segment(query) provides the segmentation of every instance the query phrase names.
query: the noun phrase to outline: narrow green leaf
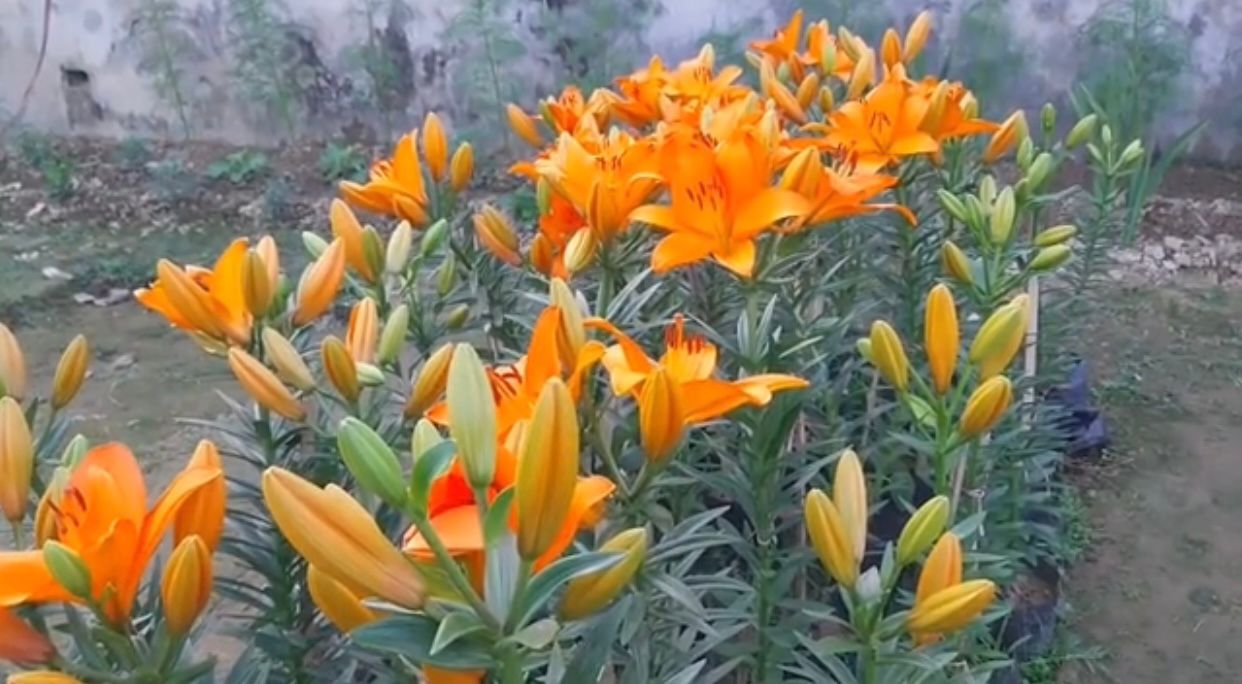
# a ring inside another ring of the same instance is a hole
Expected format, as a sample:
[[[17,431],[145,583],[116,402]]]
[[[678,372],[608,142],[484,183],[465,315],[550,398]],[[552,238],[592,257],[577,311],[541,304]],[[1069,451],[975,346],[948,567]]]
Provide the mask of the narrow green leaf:
[[[388,618],[356,629],[350,635],[354,643],[364,649],[402,657],[414,662],[453,669],[486,669],[491,666],[493,660],[484,645],[469,638],[458,639],[433,656],[430,651],[440,624],[429,617],[421,615],[403,615]]]
[[[456,453],[456,445],[450,440],[446,440],[419,455],[414,464],[411,476],[410,493],[411,501],[418,510],[425,510],[427,503],[432,483],[447,471]]]
[[[452,611],[440,623],[430,648],[429,654],[435,656],[440,653],[459,639],[468,635],[480,632],[486,629],[477,616],[467,611]]]
[[[584,635],[566,668],[562,678],[562,682],[594,682],[599,680],[600,673],[607,662],[623,616],[628,610],[629,597],[628,596],[603,614],[595,618],[593,624]]]
[[[543,607],[548,603],[557,590],[575,577],[609,568],[621,559],[621,554],[610,553],[590,552],[562,558],[551,564],[533,578],[520,599],[518,610],[518,619],[514,624],[522,627]],[[567,681],[587,681],[571,679]]]

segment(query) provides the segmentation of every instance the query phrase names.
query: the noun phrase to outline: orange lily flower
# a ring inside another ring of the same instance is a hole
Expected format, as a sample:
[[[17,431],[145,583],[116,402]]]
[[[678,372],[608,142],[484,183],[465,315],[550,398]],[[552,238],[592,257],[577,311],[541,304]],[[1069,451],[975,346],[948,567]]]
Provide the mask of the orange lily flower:
[[[567,279],[569,275],[564,262],[564,254],[569,241],[578,231],[586,228],[586,221],[568,200],[554,192],[550,197],[548,210],[539,218],[539,231],[531,245],[531,263],[546,276]],[[546,254],[540,254],[540,249],[546,249]]]
[[[806,148],[797,154],[786,170],[780,181],[781,186],[794,190],[810,201],[812,208],[810,212],[790,225],[795,230],[840,219],[887,210],[896,211],[912,226],[918,222],[912,212],[904,206],[894,203],[867,204],[874,197],[897,185],[897,178],[888,175],[868,173],[848,173],[825,165],[820,152],[813,148]]]
[[[30,664],[49,662],[56,653],[55,647],[48,638],[28,625],[7,608],[0,608],[0,660]]]
[[[960,137],[993,133],[999,128],[998,124],[979,118],[965,108],[970,92],[959,82],[943,82],[933,78],[927,78],[915,86],[914,91],[929,101],[929,107],[919,127],[939,141]]]
[[[771,155],[754,135],[747,135],[711,148],[700,134],[688,140],[669,142],[665,150],[675,162],[675,172],[665,173],[671,199],[670,205],[647,205],[637,208],[631,215],[631,220],[645,223],[668,233],[651,254],[654,271],[663,272],[711,257],[739,276],[748,277],[754,272],[756,251],[754,238],[780,221],[805,215],[810,209],[809,203],[799,194],[770,186],[772,172]]]
[[[581,124],[588,118],[593,120],[597,127],[603,127],[607,122],[612,100],[606,91],[596,90],[588,100],[577,86],[569,85],[564,88],[560,95],[554,98],[550,97],[540,103],[540,107],[549,123],[557,133],[566,133],[575,134]]]
[[[668,379],[679,387],[685,425],[689,427],[711,421],[742,406],[764,406],[770,402],[775,392],[809,387],[809,383],[795,376],[780,374],[762,374],[731,381],[714,378],[717,362],[717,347],[700,336],[686,334],[683,316],[677,315],[666,331],[664,351],[658,361],[648,357],[636,342],[606,320],[593,318],[586,321],[586,325],[607,333],[616,340],[616,344],[607,348],[600,361],[610,375],[611,388],[616,396],[629,395],[637,399],[645,383],[662,368]]]
[[[727,65],[716,72],[714,65],[715,57],[713,48],[709,44],[704,46],[696,57],[683,62],[671,73],[664,91],[668,105],[674,112],[678,107],[682,109],[697,112],[708,106],[717,108],[751,94],[751,90],[746,86],[734,83],[744,72],[737,65]],[[675,118],[667,111],[663,117],[667,120]]]
[[[661,183],[657,170],[657,151],[655,143],[649,140],[635,140],[630,134],[614,129],[606,136],[601,136],[599,149],[592,151],[587,149],[577,137],[562,133],[549,157],[535,162],[536,170],[558,193],[570,201],[579,215],[584,217],[595,238],[602,243],[607,243],[628,226],[630,213],[654,195]]]
[[[245,238],[237,238],[223,251],[211,271],[195,266],[180,267],[162,259],[157,267],[157,279],[147,288],[140,288],[134,292],[136,300],[145,307],[163,316],[175,327],[220,343],[248,344],[252,318],[246,305],[243,287],[243,272],[248,242]]]
[[[853,74],[856,62],[831,33],[827,20],[820,20],[807,28],[806,49],[799,58],[804,65],[815,67],[822,71],[825,65],[825,55],[831,53],[831,71],[823,76],[833,75],[843,82],[848,82]]]
[[[224,477],[220,468],[198,459],[176,476],[150,510],[146,506],[146,488],[141,470],[132,452],[123,444],[109,443],[90,450],[72,474],[58,501],[51,502],[56,540],[76,553],[91,573],[93,597],[116,627],[126,623],[148,564],[183,507]],[[57,583],[46,566],[41,550],[0,552],[0,607],[31,603],[80,601]],[[198,528],[178,526],[175,542],[186,536],[199,534]],[[204,519],[200,521],[208,534],[213,534],[221,521]]]
[[[371,166],[368,183],[363,184],[347,181],[340,182],[340,191],[345,200],[356,207],[381,215],[391,216],[407,221],[415,225],[425,225],[428,221],[427,206],[428,200],[422,168],[417,147],[418,130],[414,129],[400,138],[395,146],[392,158],[377,161]]]
[[[887,78],[860,100],[851,100],[830,115],[828,124],[811,124],[808,129],[825,133],[825,143],[841,150],[847,154],[859,171],[874,172],[908,156],[935,153],[940,149],[936,139],[920,128],[929,107],[927,99],[914,92],[914,88],[905,80],[904,71],[898,66],[889,71]]]
[[[795,81],[801,81],[804,72],[802,63],[799,58],[798,47],[802,37],[802,27],[804,19],[803,11],[799,8],[792,16],[785,26],[777,30],[772,39],[758,40],[750,43],[750,48],[766,57],[771,62],[778,64],[787,64]]]
[[[611,105],[611,112],[613,116],[634,127],[640,129],[661,119],[660,100],[669,79],[668,72],[660,56],[652,56],[646,68],[640,69],[628,75],[617,78],[615,82],[620,95]]]

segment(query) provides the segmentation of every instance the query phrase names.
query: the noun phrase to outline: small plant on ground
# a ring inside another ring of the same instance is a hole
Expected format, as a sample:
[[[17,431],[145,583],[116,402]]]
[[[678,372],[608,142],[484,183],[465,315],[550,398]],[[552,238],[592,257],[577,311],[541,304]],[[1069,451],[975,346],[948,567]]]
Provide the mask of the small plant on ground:
[[[267,157],[264,153],[248,149],[244,149],[231,153],[208,166],[206,173],[211,180],[226,180],[235,185],[243,185],[268,174],[270,169]]]
[[[55,154],[55,149],[49,137],[42,133],[30,130],[22,130],[16,138],[18,153],[23,162],[30,167],[37,169],[41,168],[45,162]]]
[[[262,198],[263,217],[270,224],[278,225],[292,217],[294,195],[291,183],[286,177],[280,176],[270,180],[265,187]]]
[[[179,159],[165,159],[148,165],[149,178],[148,182],[152,192],[159,200],[165,203],[171,203],[188,198],[197,190],[198,181],[195,175],[187,166],[185,162]]]
[[[131,137],[123,140],[117,147],[115,151],[115,157],[119,165],[124,168],[132,171],[144,169],[151,159],[152,153],[147,141],[141,138]]]
[[[75,176],[76,165],[70,157],[54,154],[42,161],[40,170],[45,186],[53,199],[63,202],[72,196],[76,187]]]
[[[320,174],[329,182],[344,180],[360,181],[365,178],[367,163],[365,155],[356,145],[333,142],[329,142],[320,155],[317,164]]]

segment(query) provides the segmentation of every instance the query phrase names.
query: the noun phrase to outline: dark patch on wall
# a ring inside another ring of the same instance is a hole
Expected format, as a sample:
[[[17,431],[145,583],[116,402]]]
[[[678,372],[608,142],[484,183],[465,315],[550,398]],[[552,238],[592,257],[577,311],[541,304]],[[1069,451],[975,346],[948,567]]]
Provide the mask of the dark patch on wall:
[[[65,102],[68,122],[70,127],[89,126],[104,120],[104,111],[102,106],[94,99],[91,88],[91,81],[89,73],[83,69],[61,65],[61,79],[62,91]]]

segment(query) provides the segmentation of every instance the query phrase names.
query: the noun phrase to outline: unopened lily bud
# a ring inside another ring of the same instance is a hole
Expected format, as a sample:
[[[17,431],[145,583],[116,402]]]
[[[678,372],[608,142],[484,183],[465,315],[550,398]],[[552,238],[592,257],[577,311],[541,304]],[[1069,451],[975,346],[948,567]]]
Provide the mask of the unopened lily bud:
[[[545,383],[534,408],[530,424],[523,442],[514,489],[514,505],[517,521],[516,537],[519,556],[529,561],[535,561],[544,555],[554,544],[570,513],[579,464],[579,424],[573,398],[561,378],[553,377]]]
[[[993,163],[1011,150],[1028,137],[1028,131],[1024,111],[1018,110],[1007,119],[993,135],[985,149],[982,159],[986,163]]]
[[[948,214],[958,221],[967,222],[967,210],[965,204],[958,197],[948,190],[942,189],[937,191],[937,196],[941,205]]]
[[[329,244],[324,238],[313,232],[304,230],[301,234],[303,245],[312,259],[318,259],[327,249]]]
[[[1002,375],[997,375],[981,383],[970,396],[960,420],[958,431],[962,437],[968,439],[976,437],[992,429],[1004,415],[1012,400],[1012,385],[1009,379]]]
[[[408,221],[402,221],[390,236],[385,254],[385,271],[391,274],[399,274],[405,271],[412,251],[413,229]]]
[[[595,238],[591,231],[582,229],[576,232],[569,240],[565,248],[564,263],[567,270],[571,273],[579,272],[591,264],[597,245]]]
[[[280,379],[292,385],[302,391],[309,391],[317,385],[310,370],[295,347],[289,341],[273,328],[265,326],[261,336],[266,357],[275,369]]]
[[[978,118],[980,110],[978,102],[973,93],[967,92],[960,101],[960,105],[963,115],[967,119],[974,119]]]
[[[1107,124],[1104,124],[1101,129],[1100,137],[1103,144],[1106,149],[1111,147],[1113,140],[1113,131],[1111,126]]]
[[[962,629],[978,618],[995,599],[996,586],[991,580],[979,579],[960,583],[937,592],[912,611],[907,619],[906,627],[917,638],[921,636],[946,634]]]
[[[981,203],[986,206],[992,206],[995,202],[998,191],[998,187],[995,177],[989,174],[984,176],[980,181],[977,195]]]
[[[406,496],[405,479],[395,453],[377,432],[361,421],[351,416],[342,420],[337,430],[337,444],[342,460],[360,486],[378,496],[393,507],[400,509],[404,504]]]
[[[302,421],[306,414],[303,406],[281,382],[279,378],[254,357],[238,347],[234,347],[228,350],[228,364],[242,388],[259,405],[284,417],[294,421]]]
[[[11,674],[6,680],[6,684],[84,684],[81,680],[71,675],[51,670],[33,670]]]
[[[438,400],[445,390],[451,360],[453,356],[453,344],[444,344],[426,359],[413,384],[409,398],[404,409],[404,415],[408,418],[419,417]]]
[[[776,70],[775,75],[779,80],[787,82],[791,77],[791,68],[787,62],[781,62]],[[766,64],[770,69],[771,63],[766,61],[762,61],[760,67],[761,68]]]
[[[872,347],[870,338],[865,337],[857,339],[856,344],[856,349],[860,355],[869,363],[874,364],[874,360]]]
[[[71,402],[78,392],[86,376],[91,356],[89,345],[85,337],[79,334],[72,340],[63,353],[58,363],[54,376],[50,400],[52,405],[56,409],[61,409]]]
[[[421,418],[416,424],[411,439],[411,450],[412,462],[416,463],[422,456],[433,448],[444,442],[444,438],[434,424],[425,418]]]
[[[0,322],[0,396],[6,395],[21,400],[25,395],[27,380],[27,371],[23,353],[16,337],[6,325]]]
[[[764,94],[772,100],[783,115],[794,122],[801,124],[806,123],[807,119],[804,111],[795,95],[791,93],[784,83],[788,76],[781,77],[774,73],[770,63],[766,61],[761,66],[760,75],[761,87]],[[787,69],[786,65],[782,64],[783,68]]]
[[[834,474],[833,489],[833,500],[840,514],[844,530],[852,545],[853,556],[856,562],[861,560],[865,551],[868,523],[868,506],[866,482],[859,456],[853,450],[847,448],[840,454]]]
[[[1059,244],[1040,249],[1030,264],[1031,270],[1038,273],[1051,271],[1057,268],[1067,261],[1071,255],[1071,250],[1069,246],[1064,244]]]
[[[818,102],[821,112],[827,113],[833,111],[835,104],[835,99],[831,89],[826,86],[821,86],[818,95]]]
[[[1002,245],[1007,243],[1012,235],[1016,214],[1016,199],[1012,187],[1007,186],[998,194],[990,216],[989,237],[992,243],[996,245]]]
[[[884,34],[881,43],[881,51],[882,61],[885,66],[889,68],[901,63],[902,57],[902,51],[901,40],[895,29],[889,27]]]
[[[494,256],[502,261],[511,265],[519,265],[521,261],[517,236],[507,218],[491,205],[485,205],[474,215],[473,220],[476,236],[481,246]]]
[[[380,619],[378,615],[363,603],[363,598],[358,596],[345,584],[337,580],[313,565],[307,565],[307,587],[313,602],[323,615],[339,630],[345,633]]]
[[[361,388],[358,379],[356,362],[344,343],[334,336],[329,336],[323,340],[321,347],[321,357],[324,370],[329,380],[343,398],[351,402],[356,401],[361,392]]]
[[[161,595],[166,623],[170,632],[178,636],[187,634],[210,600],[212,589],[212,567],[211,550],[199,535],[189,535],[177,545],[165,566],[161,584]]]
[[[1033,240],[1033,244],[1038,247],[1049,247],[1061,244],[1070,240],[1076,236],[1077,230],[1075,226],[1066,224],[1048,228],[1036,235]]]
[[[474,159],[473,148],[469,142],[464,142],[459,145],[452,158],[450,165],[450,183],[454,192],[460,193],[466,188],[472,178],[474,167]]]
[[[386,257],[384,244],[375,228],[369,225],[362,231],[362,242],[363,258],[367,265],[367,274],[379,274],[384,270]],[[377,280],[374,276],[366,279],[372,281]]]
[[[798,86],[797,90],[795,94],[796,99],[803,110],[809,109],[813,105],[820,90],[820,80],[819,75],[813,72],[809,72]]]
[[[934,134],[940,131],[943,123],[944,117],[949,105],[950,83],[946,81],[940,81],[934,90],[929,100],[927,110],[919,126],[922,131]],[[947,192],[941,189],[941,193]]]
[[[859,576],[856,581],[854,588],[856,593],[863,603],[867,605],[872,604],[882,596],[882,585],[879,573],[878,568],[873,566]]]
[[[60,465],[70,470],[75,469],[85,456],[90,447],[90,442],[83,434],[76,434],[66,446],[62,453],[60,461]]]
[[[837,43],[850,59],[856,61],[862,57],[863,51],[865,44],[844,26],[838,26],[837,35]]]
[[[0,510],[11,523],[23,520],[28,503],[31,481],[34,471],[34,455],[33,440],[27,421],[20,405],[13,397],[0,397]]]
[[[972,195],[967,195],[962,199],[966,209],[966,222],[972,229],[979,230],[985,229],[989,212],[988,208],[995,200],[995,189],[992,185],[990,195],[988,192],[989,188],[986,177],[980,188],[980,196]],[[986,201],[980,198],[986,196]]]
[[[913,514],[904,527],[898,539],[896,551],[896,559],[899,566],[903,567],[913,562],[939,538],[947,525],[950,509],[950,501],[946,496],[940,495],[927,501]]]
[[[506,115],[510,128],[515,135],[532,147],[541,148],[544,143],[540,134],[535,120],[515,104],[510,103],[506,107]]]
[[[1020,347],[1025,336],[1028,314],[1027,308],[1029,299],[1024,293],[1009,303],[999,308],[985,320],[977,333],[969,351],[969,361],[979,366],[981,379],[985,380],[1000,372],[1007,367]]]
[[[616,535],[599,547],[599,552],[620,554],[622,559],[605,569],[577,577],[570,581],[562,598],[558,614],[561,619],[567,621],[582,619],[598,612],[614,600],[628,586],[646,558],[650,537],[644,528],[631,528]]]
[[[42,547],[42,556],[44,563],[53,579],[71,595],[84,600],[93,600],[91,572],[77,552],[56,541],[49,541]]]
[[[356,366],[358,382],[365,387],[377,387],[384,385],[384,375],[382,370],[376,366],[368,363],[358,362]]]
[[[1035,150],[1034,141],[1028,137],[1019,143],[1015,157],[1017,163],[1019,168],[1024,171],[1028,170],[1035,156]]]
[[[1119,159],[1120,164],[1122,168],[1132,165],[1143,157],[1144,151],[1141,141],[1135,138],[1123,151]]]
[[[872,323],[870,334],[871,350],[875,367],[894,388],[903,393],[908,389],[909,364],[901,340],[897,334],[887,322],[878,320]]]
[[[388,364],[397,359],[403,347],[408,329],[410,317],[409,309],[406,304],[401,304],[392,311],[385,324],[381,333],[377,353],[377,361],[382,364]]]
[[[850,78],[844,100],[853,100],[858,99],[875,78],[875,54],[873,50],[867,48],[859,57]]]
[[[469,319],[470,315],[470,307],[467,303],[462,303],[448,310],[445,314],[443,319],[445,327],[451,330],[457,330],[464,326]]]
[[[1070,149],[1075,149],[1091,139],[1094,135],[1098,122],[1098,116],[1093,113],[1085,116],[1078,120],[1067,135],[1065,141],[1066,147]]]
[[[918,14],[906,32],[901,60],[908,65],[921,53],[927,42],[932,29],[932,17],[931,12],[924,10]]]
[[[662,464],[677,450],[685,430],[686,417],[681,388],[677,381],[671,377],[665,368],[659,367],[644,383],[639,398],[639,428],[643,450],[648,461],[655,464]]]
[[[847,533],[840,513],[833,501],[820,489],[812,489],[807,496],[804,507],[805,526],[813,548],[826,571],[842,586],[853,587],[858,574],[858,564],[853,552],[853,543]]]
[[[497,428],[496,413],[491,386],[482,363],[473,347],[459,343],[454,350],[448,373],[447,388],[447,403],[451,436],[458,448],[458,453],[472,487],[481,490],[491,485],[496,465]]]
[[[950,241],[945,241],[942,246],[940,254],[942,268],[946,274],[958,282],[969,285],[974,281],[969,260],[961,249]]]
[[[530,244],[528,256],[531,265],[538,271],[546,276],[553,276],[556,269],[556,256],[552,243],[543,233],[535,235]]]
[[[830,39],[824,39],[819,56],[819,65],[823,74],[828,75],[835,73],[838,57],[836,47]],[[825,112],[830,110],[824,110]]]
[[[550,284],[550,303],[561,310],[561,324],[559,328],[558,343],[562,349],[562,358],[569,367],[575,366],[579,354],[587,340],[582,311],[577,300],[565,281],[559,278],[552,278]]]
[[[1026,181],[1029,187],[1033,191],[1038,191],[1049,177],[1054,169],[1054,161],[1051,154],[1044,152],[1036,156],[1027,171]]]
[[[450,256],[445,259],[436,272],[436,281],[437,293],[442,297],[448,295],[452,290],[455,284],[456,266],[456,261],[454,257]]]
[[[437,182],[443,180],[446,174],[448,165],[447,138],[442,122],[435,112],[428,112],[425,118],[422,133],[422,141],[425,160],[432,179]]]
[[[436,253],[447,240],[449,233],[449,223],[444,219],[440,219],[433,224],[424,231],[420,244],[419,253],[421,258],[426,258]]]
[[[331,306],[344,279],[346,258],[345,243],[338,238],[322,252],[320,256],[306,268],[297,290],[296,303],[293,315],[293,323],[299,326],[307,324],[327,311]]]
[[[540,177],[536,185],[536,205],[540,216],[547,215],[550,207],[552,188],[550,184],[545,177]]]
[[[243,260],[241,278],[243,299],[249,312],[256,318],[261,318],[266,314],[275,293],[275,289],[262,256],[256,250],[247,250]]]
[[[940,395],[946,394],[951,386],[959,352],[960,336],[955,302],[949,288],[941,283],[933,287],[928,296],[925,308],[924,342],[933,388]]]
[[[370,297],[364,297],[357,302],[351,310],[346,333],[345,344],[346,348],[355,361],[361,363],[371,363],[374,358],[379,334],[378,307],[374,299]]]

